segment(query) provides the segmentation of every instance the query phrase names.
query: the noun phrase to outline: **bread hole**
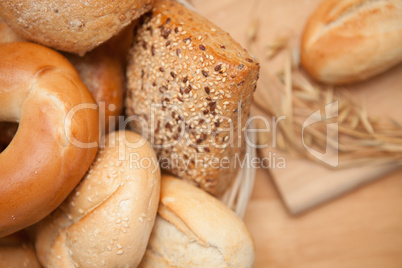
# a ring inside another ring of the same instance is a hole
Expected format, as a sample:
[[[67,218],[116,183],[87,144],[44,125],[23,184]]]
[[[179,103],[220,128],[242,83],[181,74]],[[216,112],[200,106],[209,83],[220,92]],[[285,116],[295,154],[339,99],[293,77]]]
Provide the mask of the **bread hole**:
[[[18,123],[8,122],[0,122],[0,152],[1,152],[6,149],[9,144],[12,140],[17,131],[19,125]]]

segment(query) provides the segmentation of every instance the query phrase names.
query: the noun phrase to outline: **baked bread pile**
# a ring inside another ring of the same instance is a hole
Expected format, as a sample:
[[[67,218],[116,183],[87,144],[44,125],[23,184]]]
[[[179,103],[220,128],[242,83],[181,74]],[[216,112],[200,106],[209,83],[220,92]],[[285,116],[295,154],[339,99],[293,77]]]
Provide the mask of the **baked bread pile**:
[[[233,157],[244,157],[244,131],[258,77],[259,65],[245,50],[226,33],[199,15],[173,0],[85,1],[30,1],[14,0],[0,2],[0,205],[0,267],[190,267],[252,267],[255,257],[253,240],[241,219],[210,193],[218,195],[227,189],[237,173]],[[166,159],[173,153],[186,160],[186,166],[164,166],[160,159]],[[230,163],[223,168],[210,167],[208,161],[212,158]],[[155,114],[157,120],[154,129],[150,108],[154,105],[161,107]],[[21,238],[14,235],[20,230],[28,233]],[[161,176],[161,172],[171,172],[176,177],[165,175]],[[203,159],[202,165],[197,165],[197,156]],[[135,121],[148,125],[141,129]]]

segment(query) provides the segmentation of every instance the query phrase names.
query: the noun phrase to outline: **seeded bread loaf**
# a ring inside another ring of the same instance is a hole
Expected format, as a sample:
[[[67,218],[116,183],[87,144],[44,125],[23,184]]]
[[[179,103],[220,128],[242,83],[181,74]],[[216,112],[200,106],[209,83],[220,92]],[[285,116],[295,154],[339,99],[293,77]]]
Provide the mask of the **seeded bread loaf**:
[[[363,0],[325,0],[312,15],[308,22],[303,35],[301,51],[301,63],[311,76],[322,82],[332,84],[343,84],[361,81],[378,74],[394,66],[402,61],[402,0],[383,0],[379,1]]]
[[[161,181],[161,197],[154,228],[143,259],[139,267],[143,268],[192,267],[211,267],[215,268],[240,267],[245,268],[254,266],[255,252],[253,240],[244,223],[228,208],[220,201],[201,190],[172,176],[164,175]]]
[[[212,194],[219,194],[228,186],[237,173],[238,163],[244,156],[245,142],[243,132],[252,102],[258,76],[259,66],[245,50],[225,32],[195,12],[190,10],[173,0],[158,0],[151,11],[137,29],[134,44],[130,52],[127,71],[128,87],[126,102],[126,112],[132,128],[148,136],[161,161],[161,168],[195,184]]]

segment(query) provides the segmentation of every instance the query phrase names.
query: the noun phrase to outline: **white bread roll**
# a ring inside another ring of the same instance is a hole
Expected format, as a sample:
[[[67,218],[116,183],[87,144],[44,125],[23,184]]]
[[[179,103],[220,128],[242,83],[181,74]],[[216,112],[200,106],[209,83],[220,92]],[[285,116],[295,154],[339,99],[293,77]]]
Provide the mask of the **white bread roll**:
[[[301,50],[301,63],[312,77],[321,82],[332,84],[343,84],[361,81],[385,71],[402,61],[402,0],[384,0],[380,1],[360,0],[325,0],[312,15],[304,31]]]
[[[139,267],[145,268],[156,267],[230,267],[253,267],[255,255],[253,241],[244,223],[228,208],[222,202],[196,187],[186,182],[171,176],[163,175],[161,185],[161,196],[157,219],[144,257]]]
[[[81,183],[58,209],[37,226],[36,248],[40,262],[46,267],[136,267],[144,254],[156,215],[159,200],[160,186],[160,171],[156,161],[155,153],[148,143],[138,148],[131,148],[127,144],[127,140],[136,146],[142,137],[132,132],[122,131],[106,136],[106,147],[100,151],[90,170]],[[131,159],[144,159],[151,165],[147,168],[143,167],[132,162]]]

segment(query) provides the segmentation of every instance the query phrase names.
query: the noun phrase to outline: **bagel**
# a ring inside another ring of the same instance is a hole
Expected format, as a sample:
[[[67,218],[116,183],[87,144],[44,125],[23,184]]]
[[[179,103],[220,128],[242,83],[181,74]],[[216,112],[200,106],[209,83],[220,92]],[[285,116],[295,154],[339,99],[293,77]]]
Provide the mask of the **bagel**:
[[[55,212],[36,225],[36,234],[35,245],[41,264],[47,268],[57,267],[137,267],[143,257],[155,219],[159,200],[160,188],[160,173],[155,154],[148,142],[141,146],[136,146],[143,139],[140,135],[127,131],[120,131],[106,136],[106,146],[100,150],[96,159],[86,176],[79,185]],[[132,157],[145,165],[132,165]],[[142,160],[148,161],[146,165]]]
[[[117,35],[93,50],[82,57],[74,54],[68,53],[63,54],[73,65],[79,73],[82,80],[94,98],[97,104],[100,105],[100,119],[102,134],[108,133],[116,128],[114,122],[118,123],[118,116],[122,115],[123,107],[123,99],[125,88],[125,75],[126,57],[132,41],[132,32],[135,23],[132,23]],[[14,135],[16,127],[12,124],[0,123],[0,150],[8,145]],[[0,43],[25,41],[17,35],[0,19]],[[109,129],[109,121],[113,122]]]
[[[103,43],[115,35],[132,21],[150,9],[152,0],[120,0],[114,1],[104,0],[92,1],[68,0],[54,1],[50,0],[38,1],[16,0],[9,0],[7,1],[0,1],[0,16],[18,35],[27,40],[36,42],[53,48],[59,50],[82,55]]]
[[[141,118],[141,120],[130,120],[130,127],[138,132],[148,135],[161,161],[161,167],[175,175],[192,183],[217,196],[225,190],[236,176],[239,166],[235,161],[244,159],[245,139],[244,130],[252,103],[259,71],[259,64],[228,34],[200,15],[173,0],[157,0],[150,13],[144,16],[144,22],[136,32],[134,43],[129,55],[129,63],[127,69],[127,83],[126,114],[133,119]]]
[[[80,79],[78,74],[71,64],[60,54],[48,48],[36,44],[20,42],[0,44],[0,121],[19,122],[18,130],[10,144],[0,155],[0,238],[31,225],[42,219],[61,204],[82,178],[92,162],[97,152],[99,137],[97,108],[91,95]]]

